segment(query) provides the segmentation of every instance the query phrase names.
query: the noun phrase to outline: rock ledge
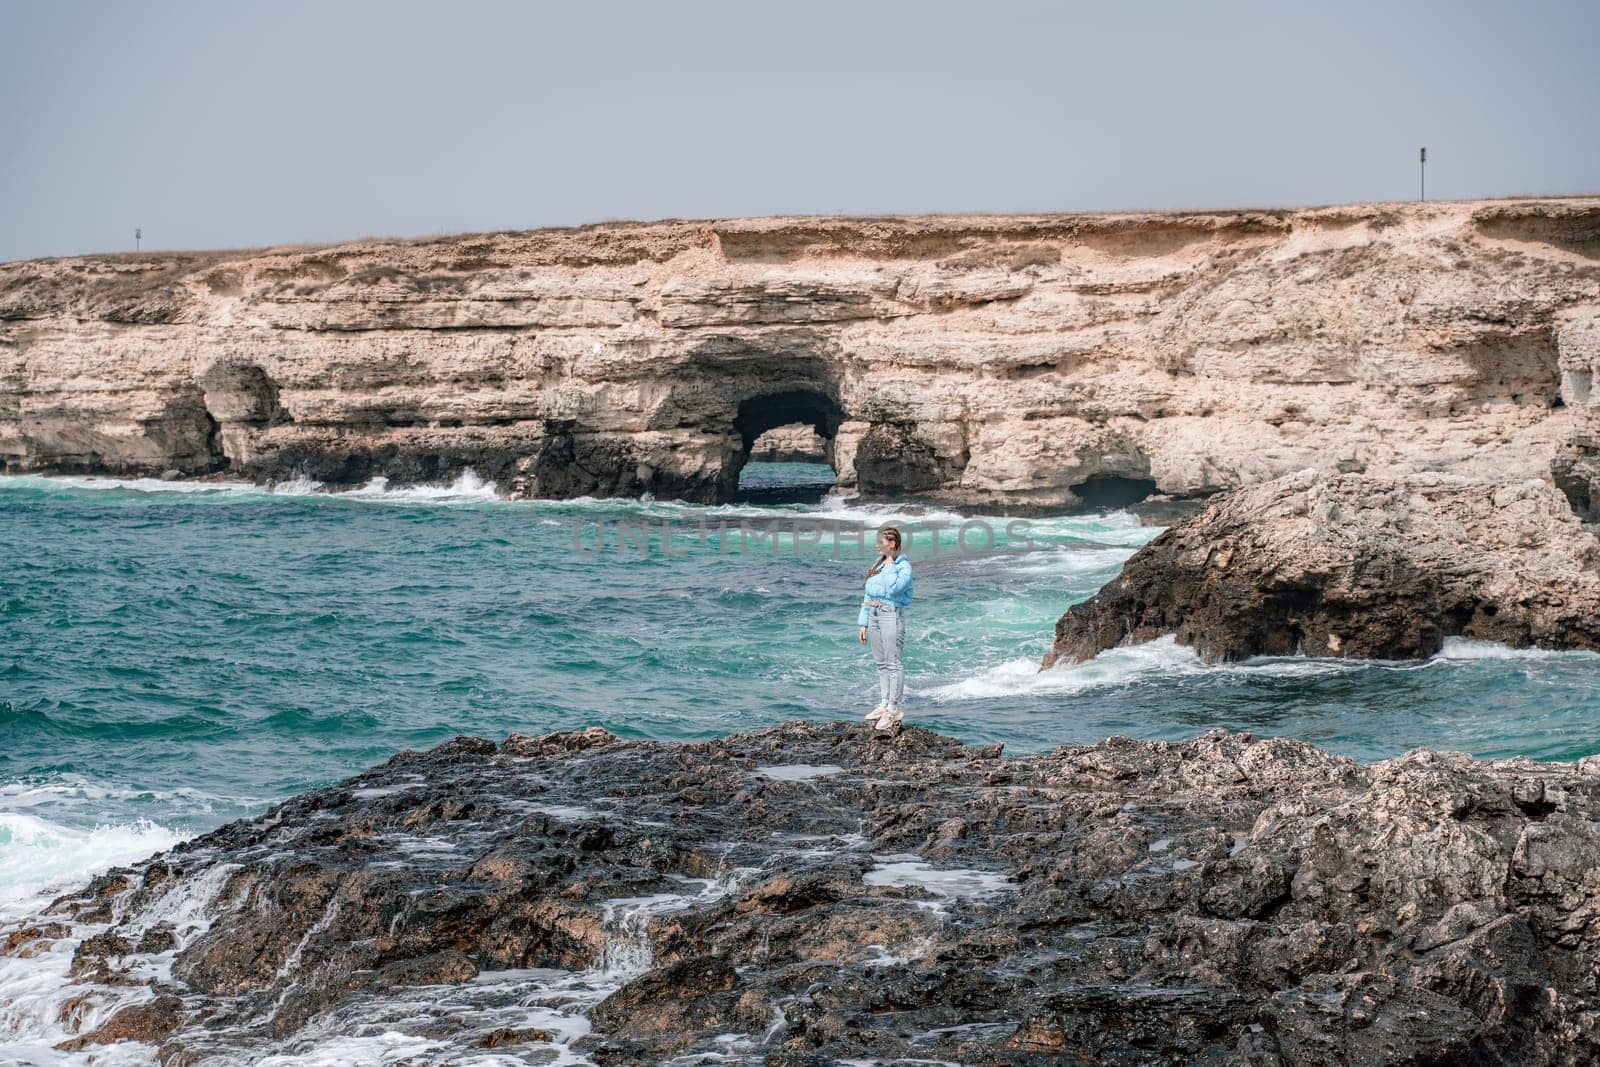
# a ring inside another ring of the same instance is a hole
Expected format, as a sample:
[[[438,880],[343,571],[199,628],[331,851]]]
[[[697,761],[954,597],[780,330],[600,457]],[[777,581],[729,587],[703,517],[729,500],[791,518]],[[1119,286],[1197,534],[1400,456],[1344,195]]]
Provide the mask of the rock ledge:
[[[1522,647],[1600,650],[1600,542],[1580,521],[1561,492],[1544,481],[1500,485],[1438,473],[1389,478],[1364,475],[1324,475],[1309,470],[1229,494],[1197,516],[1173,526],[1130,558],[1117,578],[1062,616],[1043,666],[1080,661],[1109,648],[1171,634],[1210,661],[1265,655],[1306,655],[1393,659],[1423,658],[1438,652],[1445,637],[1462,636]]]
[[[412,1063],[450,1063],[472,1047],[543,1062],[560,1048],[602,1064],[656,1064],[713,1053],[724,1063],[802,1065],[903,1058],[982,1064],[1593,1062],[1600,1054],[1593,971],[1600,935],[1593,871],[1600,869],[1600,763],[1483,762],[1426,750],[1368,767],[1294,741],[1215,733],[1184,743],[1107,742],[1014,759],[915,728],[876,742],[861,724],[796,722],[682,745],[619,739],[599,730],[493,742],[465,737],[388,763],[211,833],[59,900],[48,917],[0,932],[7,956],[71,950],[73,987],[61,1010],[69,1042],[159,1042],[163,1063],[236,1062],[245,1051],[301,1054],[330,1038],[401,1032],[419,1042]]]

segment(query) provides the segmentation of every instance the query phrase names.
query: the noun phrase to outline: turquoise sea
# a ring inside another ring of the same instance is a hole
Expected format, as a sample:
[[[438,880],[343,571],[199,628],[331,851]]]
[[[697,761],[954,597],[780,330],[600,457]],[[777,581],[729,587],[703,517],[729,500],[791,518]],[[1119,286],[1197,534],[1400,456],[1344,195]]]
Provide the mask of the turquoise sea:
[[[977,744],[1002,740],[1015,753],[1120,735],[1178,740],[1218,727],[1303,738],[1366,761],[1420,746],[1561,760],[1600,751],[1600,657],[1455,642],[1423,664],[1278,658],[1209,668],[1169,641],[1109,653],[1084,666],[1036,672],[1057,616],[1093,592],[1155,531],[1125,513],[1032,519],[1007,531],[1008,518],[829,500],[817,504],[700,506],[647,501],[504,502],[469,475],[448,488],[327,492],[306,483],[278,487],[20,476],[0,480],[0,915],[57,881],[138,857],[292,794],[461,732],[491,737],[599,725],[626,736],[701,738],[797,718],[857,718],[876,700],[872,668],[853,626],[864,559],[848,536],[891,520],[911,530],[917,597],[908,616],[908,720]],[[646,551],[618,552],[617,522],[651,524]],[[751,466],[755,483],[794,476],[794,468]],[[945,522],[937,558],[928,524]]]

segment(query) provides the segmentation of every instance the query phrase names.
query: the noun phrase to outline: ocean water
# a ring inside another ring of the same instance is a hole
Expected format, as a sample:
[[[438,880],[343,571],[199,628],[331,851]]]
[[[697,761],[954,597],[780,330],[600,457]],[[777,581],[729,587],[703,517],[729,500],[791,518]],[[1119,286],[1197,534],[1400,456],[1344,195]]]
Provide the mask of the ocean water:
[[[490,737],[601,725],[621,735],[691,740],[798,718],[857,718],[876,701],[872,667],[854,629],[864,557],[849,536],[892,520],[911,530],[917,596],[907,618],[907,719],[961,739],[1026,752],[1117,735],[1178,740],[1218,727],[1297,737],[1367,761],[1423,747],[1568,760],[1600,750],[1600,657],[1454,642],[1422,664],[1293,658],[1208,667],[1169,640],[1110,652],[1087,665],[1037,672],[1060,612],[1095,592],[1154,531],[1124,513],[1025,520],[829,500],[819,504],[702,506],[646,501],[506,502],[469,475],[447,488],[329,492],[305,483],[277,487],[20,476],[0,480],[0,916],[33,906],[52,885],[147,854],[290,795],[461,732]],[[829,473],[752,465],[757,482]],[[651,524],[644,553],[637,548],[639,523]],[[621,552],[617,524],[636,524]],[[934,557],[932,523],[946,523]]]

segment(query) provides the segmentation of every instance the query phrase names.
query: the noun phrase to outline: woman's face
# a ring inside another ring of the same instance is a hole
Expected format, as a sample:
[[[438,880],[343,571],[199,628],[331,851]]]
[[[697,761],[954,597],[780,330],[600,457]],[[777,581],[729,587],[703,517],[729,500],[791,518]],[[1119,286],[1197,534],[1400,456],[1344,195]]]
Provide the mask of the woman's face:
[[[877,538],[877,550],[880,555],[888,555],[892,553],[893,542],[887,535],[880,533]]]

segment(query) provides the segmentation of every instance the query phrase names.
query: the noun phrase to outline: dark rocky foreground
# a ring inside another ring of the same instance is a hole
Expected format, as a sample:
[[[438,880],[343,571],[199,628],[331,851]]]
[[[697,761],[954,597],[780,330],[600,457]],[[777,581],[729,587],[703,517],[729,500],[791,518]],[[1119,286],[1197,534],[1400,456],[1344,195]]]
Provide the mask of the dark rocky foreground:
[[[414,1063],[593,1061],[600,1064],[1073,1063],[1576,1064],[1600,1059],[1595,959],[1600,946],[1600,756],[1570,766],[1424,752],[1366,767],[1302,743],[1217,733],[1175,745],[1116,740],[1016,759],[915,728],[879,741],[862,724],[796,722],[693,745],[619,740],[601,729],[493,742],[464,736],[227,826],[58,901],[39,921],[0,931],[0,950],[22,956],[77,941],[63,1017],[78,1049],[126,1038],[147,1041],[163,1063],[249,1062],[271,1053],[291,1057],[370,1034],[411,1035]]]

